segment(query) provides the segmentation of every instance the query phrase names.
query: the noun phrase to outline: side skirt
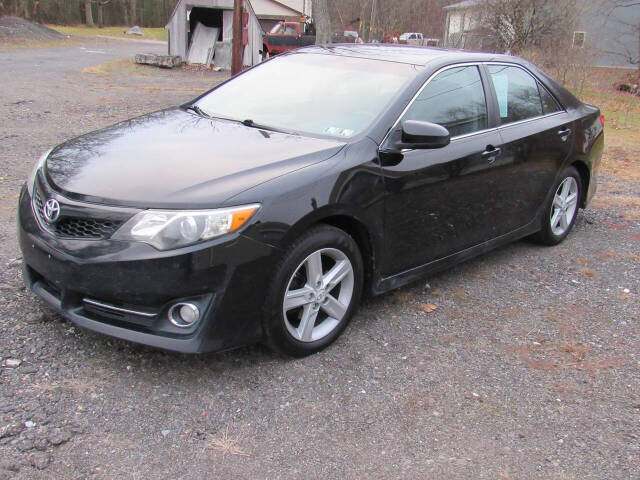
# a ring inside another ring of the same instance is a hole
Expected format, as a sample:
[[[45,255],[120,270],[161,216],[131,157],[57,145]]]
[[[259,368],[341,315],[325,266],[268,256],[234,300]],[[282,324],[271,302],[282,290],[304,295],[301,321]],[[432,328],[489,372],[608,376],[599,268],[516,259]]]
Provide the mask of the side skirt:
[[[433,261],[418,267],[413,268],[388,277],[378,279],[372,286],[372,295],[379,295],[386,292],[400,287],[429,275],[449,268],[455,265],[480,255],[499,247],[508,244],[535,233],[540,230],[540,219],[538,215],[535,220],[526,225],[511,232],[442,258]]]

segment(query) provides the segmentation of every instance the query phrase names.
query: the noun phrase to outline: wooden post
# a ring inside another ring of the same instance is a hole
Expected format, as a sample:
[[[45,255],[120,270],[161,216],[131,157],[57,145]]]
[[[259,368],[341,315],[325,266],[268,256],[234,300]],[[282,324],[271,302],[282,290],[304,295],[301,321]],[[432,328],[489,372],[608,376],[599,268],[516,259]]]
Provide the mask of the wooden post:
[[[242,0],[234,0],[233,32],[232,47],[232,67],[231,71],[232,75],[238,74],[242,69],[243,60],[242,55],[243,51],[242,44]]]

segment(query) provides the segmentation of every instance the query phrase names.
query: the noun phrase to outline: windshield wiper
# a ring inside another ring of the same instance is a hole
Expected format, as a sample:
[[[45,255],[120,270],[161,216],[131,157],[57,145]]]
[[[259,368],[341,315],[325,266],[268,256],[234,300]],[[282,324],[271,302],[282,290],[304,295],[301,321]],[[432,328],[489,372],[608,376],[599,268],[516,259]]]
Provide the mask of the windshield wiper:
[[[192,104],[186,107],[186,108],[193,111],[199,115],[206,118],[213,118],[209,114],[202,109],[202,108],[195,104]]]
[[[281,133],[292,133],[287,131],[270,126],[262,124],[257,123],[250,119],[246,119],[239,122],[248,127],[254,128],[271,131]]]

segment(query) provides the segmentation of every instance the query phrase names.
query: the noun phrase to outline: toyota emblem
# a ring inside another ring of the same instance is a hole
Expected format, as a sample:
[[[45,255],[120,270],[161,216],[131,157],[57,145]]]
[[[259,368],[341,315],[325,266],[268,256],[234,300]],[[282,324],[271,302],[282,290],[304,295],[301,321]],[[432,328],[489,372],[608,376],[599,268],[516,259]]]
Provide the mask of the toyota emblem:
[[[58,201],[54,199],[48,199],[45,204],[43,208],[43,214],[47,222],[52,223],[56,222],[59,218],[61,209]]]

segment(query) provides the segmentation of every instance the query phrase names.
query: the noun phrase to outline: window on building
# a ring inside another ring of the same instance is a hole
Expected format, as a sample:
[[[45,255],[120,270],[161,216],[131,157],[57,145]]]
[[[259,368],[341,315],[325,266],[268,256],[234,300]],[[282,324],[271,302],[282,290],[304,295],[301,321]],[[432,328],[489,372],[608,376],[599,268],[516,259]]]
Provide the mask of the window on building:
[[[578,48],[583,48],[585,44],[586,34],[586,32],[580,31],[575,31],[573,35],[573,47]]]

